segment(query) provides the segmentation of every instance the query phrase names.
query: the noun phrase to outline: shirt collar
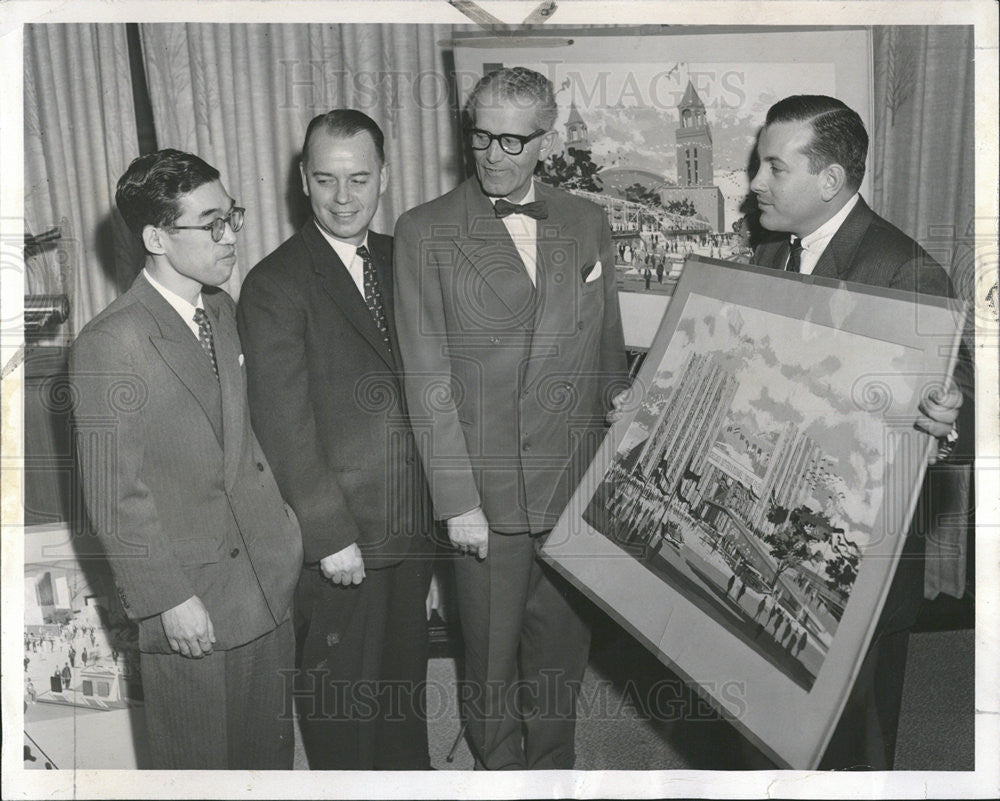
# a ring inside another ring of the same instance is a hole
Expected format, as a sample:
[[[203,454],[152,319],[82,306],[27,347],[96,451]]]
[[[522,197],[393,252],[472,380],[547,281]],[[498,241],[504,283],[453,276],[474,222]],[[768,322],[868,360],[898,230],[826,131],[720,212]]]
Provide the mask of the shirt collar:
[[[190,325],[193,320],[196,308],[204,308],[202,295],[200,291],[194,306],[186,300],[158,282],[154,278],[147,268],[143,268],[143,274],[149,283],[159,292],[172,308]]]
[[[818,245],[825,245],[828,240],[832,238],[859,200],[860,195],[856,192],[835,215],[814,231],[801,239],[802,248],[808,251]]]
[[[357,249],[363,246],[367,247],[367,230],[363,240],[358,246],[336,238],[332,236],[316,223],[314,218],[313,222],[324,238],[331,246],[340,258],[345,267],[349,268],[356,254]]]
[[[536,197],[535,186],[533,179],[526,194],[516,205],[524,205],[535,201]],[[501,198],[489,196],[491,204],[495,205],[496,201]]]

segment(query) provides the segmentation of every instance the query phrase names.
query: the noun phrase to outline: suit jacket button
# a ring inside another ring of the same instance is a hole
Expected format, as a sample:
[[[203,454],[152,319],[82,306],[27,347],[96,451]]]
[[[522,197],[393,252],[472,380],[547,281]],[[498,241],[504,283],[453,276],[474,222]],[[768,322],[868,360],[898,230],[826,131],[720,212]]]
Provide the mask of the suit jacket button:
[[[234,547],[230,552],[230,557],[235,559],[239,556],[240,550],[238,547]]]
[[[256,466],[257,466],[258,471],[262,472],[264,471],[264,467],[262,463],[258,462]]]

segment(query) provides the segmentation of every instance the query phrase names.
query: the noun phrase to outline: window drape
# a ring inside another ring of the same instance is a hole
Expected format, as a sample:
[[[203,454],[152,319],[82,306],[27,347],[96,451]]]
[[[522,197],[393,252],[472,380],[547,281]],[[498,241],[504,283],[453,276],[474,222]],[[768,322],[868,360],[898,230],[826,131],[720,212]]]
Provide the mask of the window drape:
[[[873,29],[873,48],[875,120],[871,137],[873,209],[920,242],[949,272],[961,298],[971,300],[975,275],[973,261],[975,159],[975,106],[973,30],[970,26],[878,26]]]
[[[134,276],[135,246],[119,215],[113,212],[115,183],[132,159],[139,155],[125,25],[31,24],[24,27],[24,210],[26,231],[34,236],[58,226],[62,235],[57,247],[28,258],[25,293],[67,295],[70,300],[70,318],[55,338],[70,341],[84,324],[127,288]]]
[[[450,36],[450,26],[418,25],[142,24],[140,30],[158,145],[193,151],[219,169],[229,193],[248,210],[247,222],[240,235],[239,266],[225,288],[236,298],[243,277],[253,265],[294,232],[309,217],[297,165],[305,129],[311,117],[337,107],[355,107],[375,119],[386,134],[386,158],[389,165],[388,186],[372,224],[373,230],[390,234],[400,213],[453,187],[459,179],[452,97],[442,51],[436,41]]]

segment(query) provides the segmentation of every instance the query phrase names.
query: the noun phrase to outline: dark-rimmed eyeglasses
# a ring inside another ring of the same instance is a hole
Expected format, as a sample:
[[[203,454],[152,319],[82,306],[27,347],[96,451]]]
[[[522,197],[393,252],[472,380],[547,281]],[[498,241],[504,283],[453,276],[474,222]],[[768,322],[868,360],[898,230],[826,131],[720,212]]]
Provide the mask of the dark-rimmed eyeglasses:
[[[476,128],[470,128],[468,134],[470,145],[473,150],[485,150],[489,149],[493,141],[497,141],[504,152],[510,155],[519,155],[527,143],[548,132],[540,129],[527,136],[509,133],[494,134],[488,131]]]
[[[246,209],[235,205],[226,216],[217,218],[210,223],[203,225],[192,226],[172,225],[167,227],[176,230],[202,230],[209,231],[213,242],[219,242],[225,234],[225,229],[227,224],[231,227],[234,232],[238,232],[243,226]]]

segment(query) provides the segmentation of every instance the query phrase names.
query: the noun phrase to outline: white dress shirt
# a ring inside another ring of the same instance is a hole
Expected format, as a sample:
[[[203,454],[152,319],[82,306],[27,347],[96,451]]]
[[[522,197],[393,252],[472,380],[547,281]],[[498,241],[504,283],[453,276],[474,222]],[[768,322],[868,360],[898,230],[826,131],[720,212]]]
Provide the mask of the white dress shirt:
[[[200,340],[199,328],[194,319],[195,311],[199,308],[204,309],[202,296],[200,292],[194,305],[156,281],[148,270],[144,268],[142,273],[152,286],[182,318],[195,337]]]
[[[808,275],[812,273],[823,252],[846,218],[858,202],[859,194],[855,193],[835,215],[814,231],[801,239],[802,251],[800,259],[800,273]]]
[[[518,213],[513,213],[501,219],[505,226],[521,258],[529,278],[533,285],[537,285],[536,277],[537,241],[537,220],[529,216]],[[528,204],[535,201],[535,188],[533,180],[525,197],[519,201],[518,205]],[[491,203],[495,205],[497,198],[489,197]]]
[[[347,269],[361,296],[365,299],[363,259],[357,255],[358,248],[362,246],[367,247],[367,230],[362,244],[356,245],[335,238],[317,225],[318,230],[335,251]]]

